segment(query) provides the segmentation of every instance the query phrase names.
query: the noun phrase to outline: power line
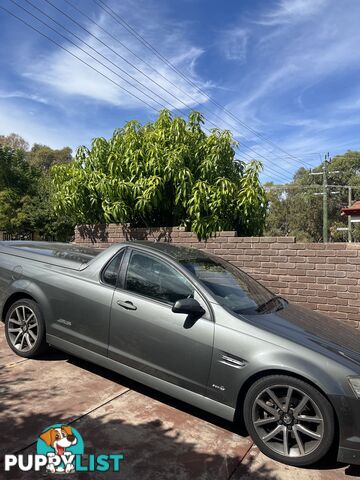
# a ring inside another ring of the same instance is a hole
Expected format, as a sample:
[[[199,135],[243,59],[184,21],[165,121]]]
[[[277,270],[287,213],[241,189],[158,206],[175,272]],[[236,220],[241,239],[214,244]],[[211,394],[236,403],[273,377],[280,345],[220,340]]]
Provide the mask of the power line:
[[[64,16],[69,19],[83,30],[89,35],[94,38],[103,45],[142,75],[157,86],[162,90],[163,90],[182,104],[186,109],[190,108],[187,104],[177,97],[172,92],[168,90],[157,82],[134,64],[120,54],[110,46],[104,42],[97,36],[92,33],[86,28],[73,18],[65,12],[55,5],[49,0],[44,0]],[[33,7],[41,11],[45,15],[66,30],[71,33],[86,44],[86,43],[76,35],[71,32],[37,7]],[[156,93],[149,89],[153,93],[159,96],[163,100],[167,102],[175,109],[177,109],[176,107]],[[32,3],[28,0],[25,0],[29,3]],[[71,2],[66,2],[69,3],[71,6]],[[95,23],[98,27],[98,24],[94,22]]]
[[[284,172],[280,170],[275,166],[272,166],[270,170],[272,172],[276,174],[282,178],[287,182],[292,180],[292,177],[289,175],[284,174]],[[237,156],[243,156],[245,160],[253,160],[253,157],[248,153],[243,151]]]
[[[129,33],[137,38],[144,46],[150,50],[167,65],[180,76],[189,84],[193,86],[196,90],[209,99],[209,101],[219,108],[241,125],[241,126],[249,131],[259,138],[275,147],[287,155],[302,166],[305,164],[312,166],[308,163],[299,161],[297,158],[275,143],[243,122],[225,107],[216,101],[195,83],[185,75],[166,58],[151,44],[140,34],[119,14],[101,0],[93,0],[94,3],[112,17],[118,23],[124,27]]]
[[[103,31],[109,35],[113,38],[139,59],[139,60],[148,65],[155,71],[165,79],[174,85],[176,88],[184,93],[178,86],[171,82],[164,76],[150,65],[133,52],[132,50],[127,47],[119,40],[108,32],[107,32],[99,25],[95,22],[87,15],[67,0],[63,0],[86,18],[96,25]],[[99,38],[94,35],[82,26],[79,22],[75,21],[68,15],[60,9],[54,5],[48,0],[44,0],[76,24],[78,25],[89,34],[95,38],[104,45],[119,56],[125,61],[129,63],[124,57],[120,55]],[[242,142],[243,146],[248,149],[254,152],[257,156],[263,158],[266,162],[268,159],[258,152],[245,144],[245,142]],[[187,104],[186,104],[172,93],[171,94],[175,99],[181,103],[187,108],[189,108]],[[130,62],[130,65],[142,74],[149,78],[143,71],[139,69]],[[119,23],[115,17],[100,5],[97,5],[105,10],[108,15],[112,16],[117,23]],[[186,94],[193,102],[197,103],[199,102],[187,93]],[[232,129],[234,125],[230,125],[226,120],[222,119],[219,115],[214,114],[219,118],[229,124]],[[155,82],[160,88],[170,93],[168,90],[164,89],[164,87]],[[218,126],[208,119],[208,122],[216,127]],[[207,109],[212,115],[214,113]],[[208,95],[204,92],[202,92],[203,95]],[[198,88],[194,83],[193,85]],[[175,109],[177,108],[172,105]]]
[[[75,58],[94,70],[95,71],[138,100],[146,105],[153,110],[156,111],[154,107],[147,102],[128,90],[100,71],[93,67],[82,59],[61,45],[53,39],[42,32],[30,24],[7,9],[2,7],[8,13],[43,36]],[[127,83],[145,96],[149,98],[156,103],[162,106],[158,101],[154,99],[146,93],[139,89],[129,82],[123,77],[115,72],[110,68],[92,55],[87,52],[74,42],[67,37],[63,35],[55,29],[25,8],[18,4],[15,0],[10,0],[16,5],[31,16],[51,30],[69,42],[84,53]],[[58,24],[53,18],[39,10],[53,21]],[[273,170],[279,175],[282,175],[280,171]],[[259,156],[258,152],[252,149],[257,156]],[[78,38],[80,38],[71,32],[69,32]],[[99,53],[96,49],[92,49],[97,53]],[[265,157],[263,157],[265,161],[269,160]],[[269,170],[272,171],[269,167],[265,167]],[[31,2],[27,2],[33,6]],[[107,57],[102,56],[107,60]],[[67,29],[61,25],[62,28]]]
[[[68,38],[22,6],[18,4],[15,0],[11,0],[14,4],[51,30],[55,32],[55,33],[69,42],[81,51],[97,62],[115,75],[116,75],[145,96],[159,105],[165,107],[155,99],[140,89],[135,86],[124,78],[88,52],[87,52],[74,42]],[[50,16],[46,14],[36,7],[28,0],[29,3],[43,14],[49,18],[55,23],[68,32],[73,35],[106,60],[110,62],[107,58],[85,42],[79,37],[71,32],[56,21]],[[93,68],[97,72],[114,83],[125,91],[141,101],[138,96],[135,95],[99,71]],[[61,46],[61,48],[69,53],[76,58],[84,63],[91,68],[90,64],[88,64],[68,50]],[[266,162],[268,159],[249,147],[247,147],[251,150],[258,156],[262,156]],[[151,105],[144,101],[142,102],[154,110],[156,110]],[[281,172],[274,169],[275,173],[282,176]],[[52,39],[50,40],[58,46],[60,45]],[[39,33],[38,30],[26,23],[29,26]],[[273,170],[268,167],[265,167],[269,170]],[[17,19],[21,19],[19,17],[15,16]],[[47,35],[46,38],[50,39]],[[114,65],[118,68],[116,64]]]
[[[272,167],[272,169],[270,171],[274,173],[276,176],[275,178],[274,175],[268,173],[266,174],[274,179],[278,179],[279,177],[283,179],[287,182],[287,181],[292,178],[285,175],[279,170],[275,167]],[[245,152],[240,152],[242,153],[237,155],[237,156],[244,159],[248,161],[253,159],[249,154]]]
[[[131,62],[130,62],[124,57],[117,52],[106,43],[93,34],[81,24],[75,20],[62,10],[57,7],[49,0],[43,0],[45,1],[62,14],[85,31],[91,36],[101,43],[144,76],[152,81],[159,87],[167,92],[179,102],[183,104],[186,108],[190,107],[185,103],[173,93],[170,92],[158,83],[154,81],[145,73]],[[98,53],[97,50],[90,46],[80,38],[76,35],[71,32],[41,10],[36,7],[39,10],[45,15],[88,46]],[[175,110],[179,111],[176,106],[172,104],[168,101],[152,90],[145,86],[140,82],[135,79],[135,80],[143,86],[151,91],[154,95],[158,95],[160,99],[169,103]],[[255,153],[257,157],[258,156],[262,157],[266,161],[270,161],[265,157],[244,143],[244,147]],[[69,5],[73,7],[82,14],[84,14],[78,8],[73,6],[68,0],[65,0]],[[207,121],[210,123],[216,128],[218,126],[210,120]],[[91,22],[98,26],[99,26],[96,22],[92,21],[90,17],[86,16]],[[281,172],[274,169],[276,172],[284,177]],[[114,63],[109,60],[108,61],[116,66]],[[134,79],[135,78],[130,75],[130,77]],[[191,96],[190,98],[195,101]],[[26,0],[30,3],[32,3],[28,0]],[[102,57],[106,58],[101,54]],[[137,56],[140,60],[142,59]],[[167,78],[163,76],[163,78]]]
[[[156,103],[163,108],[167,106],[162,104],[142,90],[135,86],[125,78],[117,73],[105,64],[85,50],[70,39],[52,27],[47,23],[32,13],[24,7],[18,4],[16,0],[9,0],[13,3],[19,8],[21,9],[61,37],[72,44],[74,46],[94,60],[135,89],[140,92],[145,96]],[[64,27],[60,25],[64,30],[66,30],[77,38],[103,58],[114,65],[114,66],[134,80],[143,86],[141,83],[125,71],[112,62],[99,52],[88,44],[75,34],[71,32]],[[54,23],[58,23],[45,13],[41,12],[44,15],[50,18]],[[27,2],[31,4],[30,0],[26,0]],[[36,7],[35,8],[42,11]]]
[[[266,189],[273,190],[279,190],[300,189],[322,189],[323,185],[322,184],[304,185],[287,184],[284,184],[280,185],[275,185],[271,186],[271,185],[265,187]],[[327,188],[337,188],[342,189],[340,188],[346,189],[350,188],[355,189],[360,189],[360,185],[356,186],[357,185],[343,185],[333,184],[329,184],[328,183]]]
[[[47,35],[14,13],[1,5],[0,4],[0,8],[2,9],[15,18],[24,24],[44,37],[69,54],[102,76],[110,81],[124,91],[146,105],[152,110],[157,111],[153,106],[131,92],[97,69],[79,57],[69,50]]]
[[[153,71],[157,73],[157,74],[180,92],[189,97],[190,101],[194,101],[194,98],[189,95],[189,93],[179,87],[179,85],[173,82],[156,69],[148,62],[142,58],[117,37],[102,27],[84,12],[75,5],[68,0],[62,0],[69,5],[88,20],[98,27],[99,29],[118,43],[125,49],[141,62],[143,63]]]

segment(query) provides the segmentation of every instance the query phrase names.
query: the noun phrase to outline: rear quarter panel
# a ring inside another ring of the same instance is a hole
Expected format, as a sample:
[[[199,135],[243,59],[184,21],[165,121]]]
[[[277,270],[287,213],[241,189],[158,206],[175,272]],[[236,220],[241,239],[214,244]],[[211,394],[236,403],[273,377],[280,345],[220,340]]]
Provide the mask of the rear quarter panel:
[[[65,267],[6,253],[0,251],[0,307],[3,320],[3,310],[5,302],[15,294],[23,293],[30,296],[39,304],[45,323],[47,335],[55,336],[107,356],[109,322],[113,288],[99,284],[99,272],[107,257],[102,259],[82,270]]]
[[[0,308],[2,312],[3,303],[5,303],[7,297],[7,293],[10,285],[12,281],[12,271],[15,266],[13,257],[6,255],[0,251]]]

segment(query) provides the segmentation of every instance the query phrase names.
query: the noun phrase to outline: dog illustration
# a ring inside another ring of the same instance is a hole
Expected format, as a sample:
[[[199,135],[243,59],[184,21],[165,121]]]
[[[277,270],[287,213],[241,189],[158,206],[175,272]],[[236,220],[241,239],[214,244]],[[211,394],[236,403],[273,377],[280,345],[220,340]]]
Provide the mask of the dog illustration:
[[[67,455],[66,450],[69,447],[76,444],[78,439],[73,435],[72,428],[68,426],[62,426],[57,428],[51,428],[40,435],[40,437],[46,444],[54,449],[55,454],[48,454],[49,457],[55,455],[62,456]],[[47,469],[51,473],[70,473],[74,471],[74,466],[71,464],[67,464],[65,468],[61,465],[56,467],[53,463],[48,463]]]

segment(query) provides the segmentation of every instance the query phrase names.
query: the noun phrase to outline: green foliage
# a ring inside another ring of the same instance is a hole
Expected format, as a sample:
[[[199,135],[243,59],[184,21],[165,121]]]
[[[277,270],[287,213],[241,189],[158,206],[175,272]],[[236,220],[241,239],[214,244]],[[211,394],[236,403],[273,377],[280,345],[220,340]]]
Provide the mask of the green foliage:
[[[17,235],[33,232],[45,239],[54,238],[58,240],[68,240],[72,233],[74,225],[63,217],[56,214],[53,209],[50,202],[50,192],[51,184],[50,173],[41,168],[34,166],[28,161],[27,154],[23,149],[15,149],[3,144],[0,148],[0,230]]]
[[[69,163],[72,161],[72,150],[68,147],[63,148],[58,150],[52,149],[46,145],[34,144],[30,151],[26,155],[29,164],[43,170],[49,170],[52,166],[56,164]]]
[[[32,189],[34,182],[34,173],[29,167],[25,159],[25,152],[22,150],[14,150],[8,146],[0,146],[0,230],[11,231],[24,221],[24,216],[21,211],[21,207],[33,193]]]
[[[301,167],[295,175],[290,187],[282,190],[270,190],[267,195],[269,205],[265,231],[267,235],[295,235],[299,241],[313,241],[318,242],[322,241],[323,209],[323,199],[321,195],[315,196],[315,192],[322,193],[322,176],[316,176],[310,175],[310,170]],[[335,156],[331,161],[328,167],[329,173],[328,184],[360,186],[360,152],[348,151],[344,154]],[[335,241],[347,241],[347,232],[337,232],[337,227],[347,227],[347,218],[340,216],[341,208],[348,205],[348,190],[343,188],[339,189],[329,188],[329,218],[330,240]],[[355,240],[360,240],[360,228],[356,225],[352,227]],[[360,188],[353,191],[353,201],[360,199]],[[322,172],[322,164],[312,170],[316,172]],[[305,188],[303,187],[318,185],[318,188]],[[341,174],[331,174],[332,171],[339,171]],[[338,194],[330,193],[336,190]]]
[[[53,168],[54,180],[54,205],[57,212],[67,216],[77,223],[121,223],[136,226],[166,226],[183,225],[195,232],[200,238],[207,239],[214,231],[235,229],[244,235],[256,235],[262,232],[265,216],[265,195],[259,181],[260,164],[254,161],[248,164],[235,161],[235,142],[230,132],[213,129],[208,136],[202,131],[203,117],[199,112],[192,112],[187,122],[179,117],[173,118],[169,111],[163,110],[155,122],[142,125],[135,121],[130,121],[122,128],[116,130],[111,139],[97,138],[93,140],[91,149],[79,147],[74,163],[66,165],[57,165]]]

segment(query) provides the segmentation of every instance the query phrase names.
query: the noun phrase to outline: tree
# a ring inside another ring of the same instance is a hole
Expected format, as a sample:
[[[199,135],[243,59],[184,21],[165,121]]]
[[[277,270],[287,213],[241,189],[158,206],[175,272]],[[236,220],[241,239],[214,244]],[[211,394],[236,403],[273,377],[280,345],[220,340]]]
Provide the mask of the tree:
[[[36,181],[36,174],[29,166],[25,159],[25,152],[21,149],[16,150],[5,145],[0,145],[0,230],[12,231],[20,226],[23,230],[27,230],[26,219],[21,212],[22,206],[35,193],[34,188]]]
[[[20,150],[27,151],[29,148],[29,144],[19,135],[14,133],[10,133],[12,134],[6,136],[2,135],[0,135],[0,146],[6,146],[12,149],[16,150]]]
[[[246,164],[235,160],[235,142],[230,132],[213,129],[209,135],[205,134],[201,127],[204,122],[202,115],[196,111],[190,114],[187,122],[181,118],[172,116],[169,111],[163,110],[155,122],[142,125],[136,121],[130,121],[122,128],[116,130],[109,142],[103,138],[94,138],[91,149],[80,147],[72,164],[54,166],[54,205],[57,211],[67,216],[77,223],[98,223],[111,222],[127,224],[134,226],[165,226],[184,225],[205,239],[218,230],[235,229],[244,235],[261,234],[263,228],[266,208],[264,191],[259,182],[260,163],[255,161]]]
[[[60,240],[66,240],[71,236],[74,226],[65,218],[55,213],[50,201],[51,195],[51,183],[50,172],[44,170],[31,164],[26,157],[26,152],[22,149],[15,150],[8,146],[0,145],[0,230],[17,235],[21,235],[34,231],[44,239],[53,238]]]
[[[30,151],[27,154],[27,159],[30,164],[38,168],[45,170],[49,170],[53,165],[57,164],[68,163],[72,161],[72,150],[68,147],[59,150],[53,149],[45,145],[38,144],[34,144]]]
[[[295,235],[299,240],[321,242],[322,238],[323,212],[323,200],[322,195],[313,195],[322,193],[322,176],[313,176],[308,169],[300,168],[295,175],[293,181],[289,186],[282,189],[271,190],[271,184],[267,195],[269,203],[265,232],[269,235]],[[349,151],[341,155],[335,156],[328,165],[329,176],[328,184],[360,186],[360,152]],[[348,190],[344,188],[328,188],[329,198],[328,206],[330,241],[345,241],[344,232],[337,231],[337,227],[347,227],[347,219],[340,216],[341,208],[348,204]],[[360,189],[354,189],[353,200],[360,199]],[[315,172],[322,172],[323,163],[311,170]],[[353,227],[355,238],[359,238],[360,228]],[[333,175],[334,170],[340,172]]]

